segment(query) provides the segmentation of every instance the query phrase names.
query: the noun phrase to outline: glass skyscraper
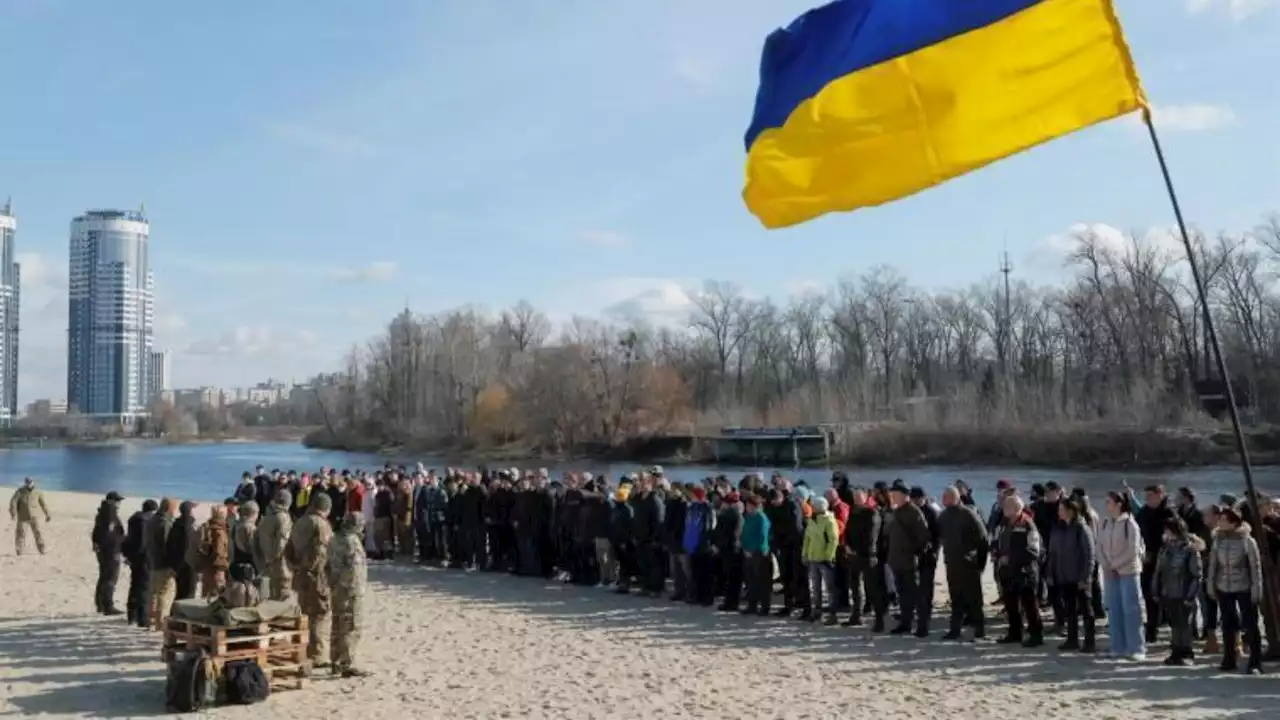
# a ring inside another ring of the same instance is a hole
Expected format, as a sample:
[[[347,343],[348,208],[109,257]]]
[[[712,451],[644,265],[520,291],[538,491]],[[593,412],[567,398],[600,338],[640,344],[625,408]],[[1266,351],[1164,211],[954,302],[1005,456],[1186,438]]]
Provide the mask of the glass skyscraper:
[[[148,258],[149,225],[142,211],[91,210],[71,221],[69,261],[69,299],[67,397],[69,410],[101,420],[128,424],[147,414],[152,386],[150,379],[154,328],[153,277]]]
[[[20,309],[20,268],[15,259],[15,239],[17,224],[10,200],[0,207],[0,426],[9,426],[18,414],[19,333]]]

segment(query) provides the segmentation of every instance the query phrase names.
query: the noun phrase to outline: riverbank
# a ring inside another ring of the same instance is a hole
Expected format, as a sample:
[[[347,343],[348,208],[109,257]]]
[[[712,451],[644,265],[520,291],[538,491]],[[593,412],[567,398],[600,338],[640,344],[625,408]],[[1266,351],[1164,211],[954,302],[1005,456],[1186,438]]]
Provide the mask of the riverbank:
[[[1053,650],[924,640],[710,612],[706,609],[503,575],[445,571],[398,563],[373,563],[366,603],[358,663],[374,675],[361,681],[318,678],[303,690],[277,694],[264,705],[221,707],[201,715],[224,719],[292,718],[521,717],[578,720],[613,717],[810,719],[865,716],[886,720],[1002,720],[1012,714],[1066,720],[1164,720],[1168,718],[1257,720],[1274,714],[1274,691],[1268,679],[1221,675],[1208,667],[1168,668],[1153,660],[1120,664]],[[45,492],[53,522],[45,526],[49,555],[13,556],[11,522],[0,519],[0,577],[15,578],[0,595],[0,715],[64,718],[153,716],[162,713],[165,683],[157,636],[91,612],[96,563],[86,544],[101,495]],[[130,496],[121,507],[126,516],[141,500]],[[946,621],[941,609],[934,620],[935,639]],[[943,582],[936,600],[940,609],[947,601]],[[128,573],[116,593],[122,603]],[[9,498],[13,488],[0,488],[0,497]],[[985,592],[994,592],[988,572]]]
[[[232,444],[275,442],[302,442],[315,428],[286,426],[245,427],[235,432],[194,435],[169,435],[158,437],[138,437],[74,438],[30,434],[19,437],[0,437],[0,449],[49,449],[67,447],[169,446]]]
[[[1056,428],[1032,427],[991,429],[920,427],[894,423],[850,433],[836,444],[828,459],[817,458],[802,462],[802,466],[846,465],[868,467],[974,466],[993,467],[1034,467],[1102,470],[1154,470],[1234,464],[1238,462],[1234,435],[1229,430],[1178,428],[1149,430],[1093,424]],[[321,429],[306,435],[301,441],[309,448],[390,455],[431,454],[475,463],[592,461],[668,465],[716,465],[716,456],[710,440],[694,437],[641,437],[615,446],[583,446],[568,452],[553,452],[517,444],[498,447],[426,440],[395,443]],[[1260,426],[1247,429],[1246,436],[1252,462],[1257,465],[1280,465],[1280,426]]]

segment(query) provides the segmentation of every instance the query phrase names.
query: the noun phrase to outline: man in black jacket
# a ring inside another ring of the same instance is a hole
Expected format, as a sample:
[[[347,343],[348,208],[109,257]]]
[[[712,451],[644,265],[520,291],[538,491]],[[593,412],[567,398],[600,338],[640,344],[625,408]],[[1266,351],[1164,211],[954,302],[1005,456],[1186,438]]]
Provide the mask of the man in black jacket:
[[[1151,590],[1152,580],[1163,541],[1166,523],[1176,515],[1165,489],[1162,485],[1150,485],[1145,488],[1145,505],[1137,511],[1135,518],[1145,547],[1141,576],[1141,586],[1146,612],[1145,639],[1148,644],[1156,642],[1159,628],[1162,623],[1160,598]]]
[[[869,600],[875,614],[875,623],[882,632],[888,602],[884,599],[883,571],[877,549],[881,532],[881,517],[879,511],[869,504],[869,496],[866,488],[857,488],[852,491],[853,496],[845,531],[844,542],[848,556],[848,584],[852,597],[851,617],[841,625],[848,627],[862,626],[863,599]]]
[[[150,570],[145,552],[145,535],[148,524],[158,508],[156,501],[147,499],[142,505],[141,510],[131,515],[127,523],[126,535],[122,550],[122,554],[130,569],[130,581],[126,605],[126,614],[128,622],[142,628],[148,628],[146,611],[148,589],[150,581]]]
[[[173,572],[176,589],[175,600],[191,599],[195,597],[197,582],[196,570],[187,561],[188,545],[195,541],[196,525],[193,513],[196,503],[187,500],[179,505],[179,515],[166,539],[165,554],[166,567]]]
[[[95,590],[95,604],[99,613],[110,616],[122,614],[115,606],[114,597],[120,569],[122,548],[125,538],[125,530],[119,518],[118,505],[123,499],[117,492],[113,491],[107,494],[99,509],[92,532],[91,539],[98,563],[99,573]]]
[[[654,598],[661,596],[665,582],[664,574],[666,563],[663,540],[663,526],[665,515],[665,493],[658,487],[658,480],[650,476],[640,480],[640,495],[635,507],[635,516],[633,522],[633,536],[642,592]]]
[[[1052,532],[1059,521],[1059,509],[1062,499],[1062,488],[1058,483],[1051,481],[1043,485],[1044,495],[1032,503],[1031,511],[1035,525],[1045,548],[1050,546]],[[1053,585],[1048,573],[1044,571],[1048,561],[1047,551],[1041,561],[1042,565],[1038,577],[1037,597],[1042,605],[1046,602],[1053,608],[1055,622],[1055,634],[1061,634],[1065,621],[1060,594]]]
[[[685,488],[676,486],[667,493],[663,526],[664,542],[668,558],[668,571],[673,583],[672,602],[684,601],[689,596],[689,578],[690,564],[683,548],[683,537],[685,528],[686,508]]]
[[[789,483],[784,479],[775,477],[775,489],[771,492],[769,505],[765,511],[770,521],[771,547],[777,558],[783,594],[783,607],[775,612],[776,617],[788,617],[803,605],[808,592],[801,594],[801,586],[807,587],[807,576],[802,560],[804,519],[800,505],[790,492]]]
[[[926,521],[929,540],[919,559],[918,568],[918,580],[919,584],[917,606],[918,627],[916,637],[926,637],[930,632],[935,586],[936,573],[941,545],[941,532],[938,520],[939,514],[936,504],[931,501],[920,486],[912,486],[909,493],[910,501],[919,508]]]
[[[950,629],[943,639],[954,640],[960,639],[963,626],[968,622],[974,626],[974,640],[983,638],[985,634],[982,588],[982,577],[990,547],[986,527],[974,508],[964,504],[960,492],[955,488],[947,488],[943,494],[944,509],[938,519],[942,549],[945,558],[946,578],[951,601]]]

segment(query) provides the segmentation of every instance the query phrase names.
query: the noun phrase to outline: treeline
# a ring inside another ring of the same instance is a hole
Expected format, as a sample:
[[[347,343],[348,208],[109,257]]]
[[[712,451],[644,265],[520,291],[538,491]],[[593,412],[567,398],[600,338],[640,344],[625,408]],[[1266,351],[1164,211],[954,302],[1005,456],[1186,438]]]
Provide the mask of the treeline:
[[[726,425],[885,424],[928,435],[1018,437],[1065,432],[1144,435],[1161,428],[1178,428],[1191,444],[1176,452],[1157,442],[1157,452],[1174,452],[1176,462],[1195,462],[1195,450],[1220,423],[1203,413],[1195,383],[1216,378],[1204,318],[1214,317],[1248,418],[1253,424],[1280,420],[1280,290],[1274,273],[1280,262],[1280,216],[1244,233],[1195,238],[1195,247],[1211,297],[1207,307],[1198,301],[1180,246],[1157,234],[1121,237],[1087,228],[1075,234],[1066,260],[1071,276],[1061,287],[1037,287],[997,276],[964,290],[931,292],[913,288],[900,272],[880,266],[822,292],[795,296],[783,303],[752,297],[731,283],[711,281],[693,294],[686,327],[653,327],[642,318],[574,319],[561,329],[524,301],[493,316],[470,306],[430,316],[401,314],[374,340],[350,353],[328,406],[326,429],[312,440],[331,445],[511,447],[556,453],[600,451],[655,436],[704,434]],[[858,435],[849,434],[844,451],[852,452]]]

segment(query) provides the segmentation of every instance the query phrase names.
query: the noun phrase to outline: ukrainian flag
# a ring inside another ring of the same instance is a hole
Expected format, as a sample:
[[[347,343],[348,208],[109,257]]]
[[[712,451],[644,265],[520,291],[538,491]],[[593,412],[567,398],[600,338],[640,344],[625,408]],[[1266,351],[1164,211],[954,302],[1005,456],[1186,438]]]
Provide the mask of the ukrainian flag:
[[[837,0],[812,10],[766,39],[754,116],[745,138],[748,153],[744,201],[767,228],[798,224],[832,211],[847,211],[889,202],[938,184],[1041,143],[1100,122],[1146,107],[1146,101],[1111,0]]]

